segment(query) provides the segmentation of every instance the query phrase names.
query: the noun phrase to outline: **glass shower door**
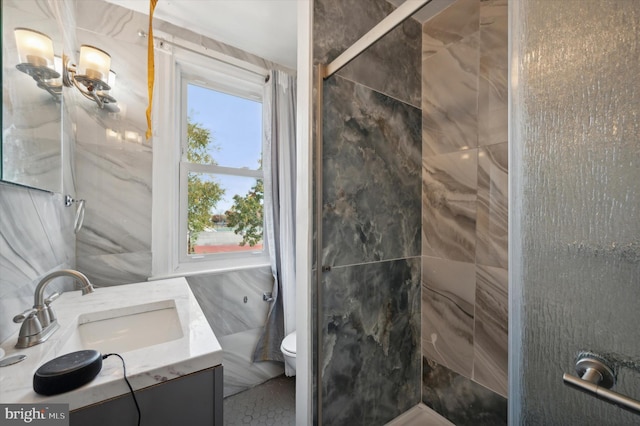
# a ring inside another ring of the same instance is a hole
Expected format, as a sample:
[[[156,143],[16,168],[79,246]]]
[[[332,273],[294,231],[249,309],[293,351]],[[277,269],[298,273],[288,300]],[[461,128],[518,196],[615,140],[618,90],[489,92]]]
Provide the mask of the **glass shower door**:
[[[638,400],[640,396],[640,64],[640,8],[636,2],[613,0],[580,0],[556,1],[512,0],[510,4],[511,101],[510,126],[510,212],[510,424],[543,425],[640,425],[640,413],[635,414],[563,384],[563,372],[576,375],[575,364],[582,352],[591,352],[608,360],[618,378],[612,390]]]

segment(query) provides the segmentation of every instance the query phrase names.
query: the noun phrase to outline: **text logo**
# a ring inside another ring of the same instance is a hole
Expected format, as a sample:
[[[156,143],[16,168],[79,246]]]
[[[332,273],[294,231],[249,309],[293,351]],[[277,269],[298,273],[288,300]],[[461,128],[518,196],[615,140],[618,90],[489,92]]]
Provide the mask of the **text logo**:
[[[23,425],[54,426],[69,426],[69,404],[0,404],[0,426]]]

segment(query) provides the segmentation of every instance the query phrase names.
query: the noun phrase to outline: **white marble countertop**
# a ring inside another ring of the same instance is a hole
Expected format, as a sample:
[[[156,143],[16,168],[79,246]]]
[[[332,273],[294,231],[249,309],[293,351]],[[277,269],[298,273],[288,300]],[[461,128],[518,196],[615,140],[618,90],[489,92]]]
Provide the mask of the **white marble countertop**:
[[[63,347],[78,325],[78,317],[83,314],[157,301],[174,300],[182,329],[182,337],[170,341],[139,349],[120,353],[126,363],[127,376],[135,390],[140,389],[188,374],[222,364],[222,349],[184,277],[164,280],[98,288],[93,293],[83,296],[80,291],[65,292],[52,304],[61,327],[44,343],[25,349],[16,349],[17,332],[0,345],[5,352],[5,357],[20,354],[28,355],[24,361],[7,367],[0,368],[0,403],[68,403],[71,410],[129,393],[123,377],[122,363],[118,357],[104,358],[101,372],[89,383],[70,392],[48,397],[35,394],[32,385],[33,375],[39,366],[52,359],[68,352]]]

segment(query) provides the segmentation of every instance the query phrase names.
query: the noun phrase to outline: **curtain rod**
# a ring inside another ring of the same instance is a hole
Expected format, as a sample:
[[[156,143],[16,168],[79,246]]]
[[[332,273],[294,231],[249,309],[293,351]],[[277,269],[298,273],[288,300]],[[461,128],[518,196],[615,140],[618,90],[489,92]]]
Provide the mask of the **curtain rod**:
[[[157,36],[153,36],[154,40],[166,44],[182,49],[195,54],[220,61],[226,64],[263,77],[267,83],[270,78],[270,74],[268,70],[263,69],[257,65],[249,64],[251,67],[260,68],[261,70],[252,69],[215,56],[209,55],[205,53],[178,43],[173,42]],[[138,36],[147,38],[148,34],[144,31],[139,29]],[[227,56],[219,52],[215,52],[222,55]],[[229,57],[235,60],[237,58]]]
[[[422,7],[431,2],[433,0],[405,0],[405,2],[397,8],[380,22],[373,28],[330,63],[324,67],[324,71],[323,78],[325,79],[334,74],[362,53],[369,47],[385,35],[407,19]]]

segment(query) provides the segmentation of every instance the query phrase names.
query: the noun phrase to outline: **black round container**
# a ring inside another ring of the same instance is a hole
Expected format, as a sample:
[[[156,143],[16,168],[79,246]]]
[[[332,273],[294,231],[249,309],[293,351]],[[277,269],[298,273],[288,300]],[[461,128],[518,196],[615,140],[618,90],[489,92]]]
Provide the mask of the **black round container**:
[[[101,371],[102,365],[102,357],[101,353],[95,350],[83,350],[75,352],[69,353],[56,358],[40,366],[33,376],[33,387],[35,392],[42,395],[54,395],[70,391],[79,387],[91,381]]]

